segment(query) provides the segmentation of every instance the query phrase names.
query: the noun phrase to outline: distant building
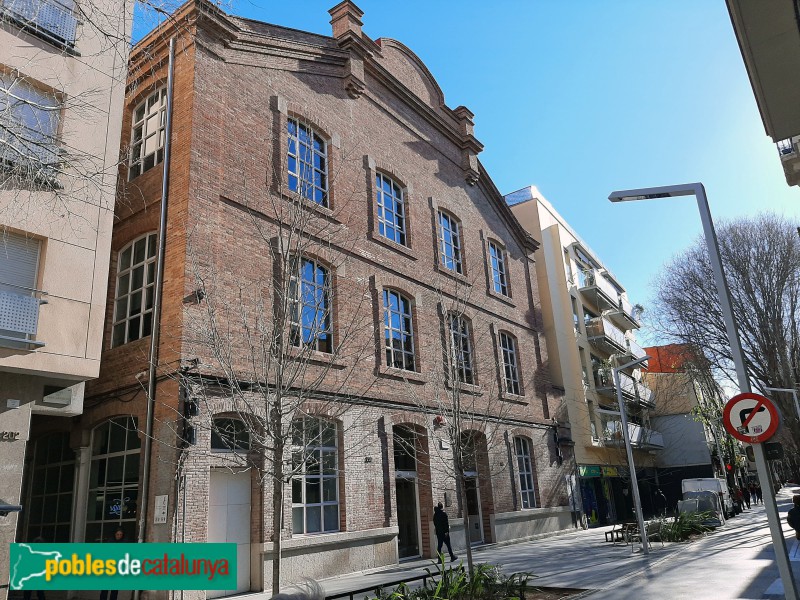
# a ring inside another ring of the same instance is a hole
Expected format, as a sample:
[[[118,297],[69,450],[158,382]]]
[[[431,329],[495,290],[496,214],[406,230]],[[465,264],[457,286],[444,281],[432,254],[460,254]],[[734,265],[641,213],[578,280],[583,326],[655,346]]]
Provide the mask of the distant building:
[[[85,382],[99,374],[105,310],[129,34],[132,4],[112,0],[98,5],[68,1],[44,0],[33,2],[0,2],[0,246],[0,458],[0,505],[22,507],[22,512],[0,517],[0,582],[8,583],[8,551],[19,530],[48,542],[70,542],[74,501],[73,484],[80,439],[71,437],[73,418],[83,413]],[[40,429],[36,440],[29,433],[47,420],[58,433]],[[6,598],[7,589],[0,585],[0,598]]]
[[[717,445],[712,431],[696,418],[694,411],[701,403],[719,399],[705,398],[703,388],[685,367],[686,360],[691,358],[692,354],[687,346],[678,344],[644,348],[650,358],[644,379],[654,392],[656,405],[651,414],[651,423],[663,436],[664,448],[656,457],[658,487],[663,494],[667,509],[672,511],[682,496],[681,480],[691,478],[723,476],[721,470],[715,469],[712,463],[712,454],[717,455]]]
[[[635,339],[641,310],[630,301],[624,288],[600,259],[533,185],[507,195],[506,200],[525,229],[543,244],[535,268],[542,299],[542,315],[554,385],[563,387],[564,403],[558,418],[570,423],[577,470],[574,476],[578,501],[592,523],[609,523],[632,518],[632,499],[615,386],[612,377],[612,367],[633,361],[646,355]],[[654,512],[656,455],[664,446],[663,436],[651,422],[654,399],[652,390],[642,380],[639,367],[621,373],[621,389],[627,408],[629,427],[645,511]]]
[[[727,6],[739,45],[767,135],[775,142],[788,184],[792,186],[800,185],[800,112],[797,108],[800,104],[800,19],[797,2],[793,0],[727,0]]]

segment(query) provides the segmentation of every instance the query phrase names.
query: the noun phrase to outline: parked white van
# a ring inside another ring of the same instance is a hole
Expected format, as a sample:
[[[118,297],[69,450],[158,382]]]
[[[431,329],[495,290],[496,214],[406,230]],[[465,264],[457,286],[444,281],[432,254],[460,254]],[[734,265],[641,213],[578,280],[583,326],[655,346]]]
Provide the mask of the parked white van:
[[[735,507],[725,479],[715,478],[682,479],[682,491],[684,500],[688,500],[687,493],[692,492],[711,491],[718,495],[724,511],[724,517],[727,519],[735,515]]]

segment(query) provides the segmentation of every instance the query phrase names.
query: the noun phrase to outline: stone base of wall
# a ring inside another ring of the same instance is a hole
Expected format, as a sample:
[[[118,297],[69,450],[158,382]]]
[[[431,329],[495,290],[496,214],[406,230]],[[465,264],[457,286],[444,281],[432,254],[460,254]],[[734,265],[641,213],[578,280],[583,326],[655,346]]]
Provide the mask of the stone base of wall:
[[[539,537],[557,533],[564,530],[572,530],[574,526],[570,506],[560,507],[539,508],[498,514],[491,517],[493,527],[498,544],[506,543]]]
[[[309,578],[317,580],[338,575],[398,564],[397,539],[398,531],[397,526],[356,532],[345,532],[296,538],[283,541],[282,558],[282,585],[297,583]],[[259,552],[258,560],[261,573],[261,590],[271,589],[272,573],[272,543],[266,543]]]

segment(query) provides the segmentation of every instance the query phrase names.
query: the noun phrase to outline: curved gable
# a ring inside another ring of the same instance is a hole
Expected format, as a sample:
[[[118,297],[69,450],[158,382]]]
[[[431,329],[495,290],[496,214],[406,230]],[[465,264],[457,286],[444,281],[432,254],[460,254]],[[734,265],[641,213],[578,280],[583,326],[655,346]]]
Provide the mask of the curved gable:
[[[381,38],[376,41],[380,46],[382,57],[378,61],[407,88],[419,98],[431,106],[435,108],[444,106],[444,96],[442,91],[435,79],[419,57],[403,44],[395,40],[387,38]]]

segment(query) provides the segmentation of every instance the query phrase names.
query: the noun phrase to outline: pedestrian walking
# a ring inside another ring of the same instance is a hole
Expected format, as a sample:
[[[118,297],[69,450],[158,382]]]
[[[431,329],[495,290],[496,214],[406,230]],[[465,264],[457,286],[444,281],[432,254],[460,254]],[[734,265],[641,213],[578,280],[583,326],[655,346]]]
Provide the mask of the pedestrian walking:
[[[749,485],[749,493],[751,497],[751,501],[753,504],[757,504],[758,500],[758,498],[756,492],[755,485],[752,481]]]
[[[747,509],[751,509],[751,504],[749,490],[748,492],[747,488],[743,489],[739,488],[739,492],[738,493],[742,494],[742,497]]]
[[[761,487],[760,484],[756,484],[756,493],[758,502],[763,505],[763,492]]]
[[[455,561],[457,557],[453,552],[450,539],[449,530],[449,520],[447,515],[443,509],[443,504],[440,502],[435,508],[433,520],[437,542],[437,553],[442,554],[442,544],[446,545],[450,555],[451,561]]]
[[[124,530],[119,526],[115,531],[113,538],[109,541],[113,543],[126,543],[127,541]],[[100,596],[100,600],[117,600],[118,594],[118,590],[102,590]]]
[[[796,539],[800,540],[800,495],[794,495],[792,499],[793,503],[793,507],[788,511],[787,518],[787,522],[795,531],[795,535]]]

